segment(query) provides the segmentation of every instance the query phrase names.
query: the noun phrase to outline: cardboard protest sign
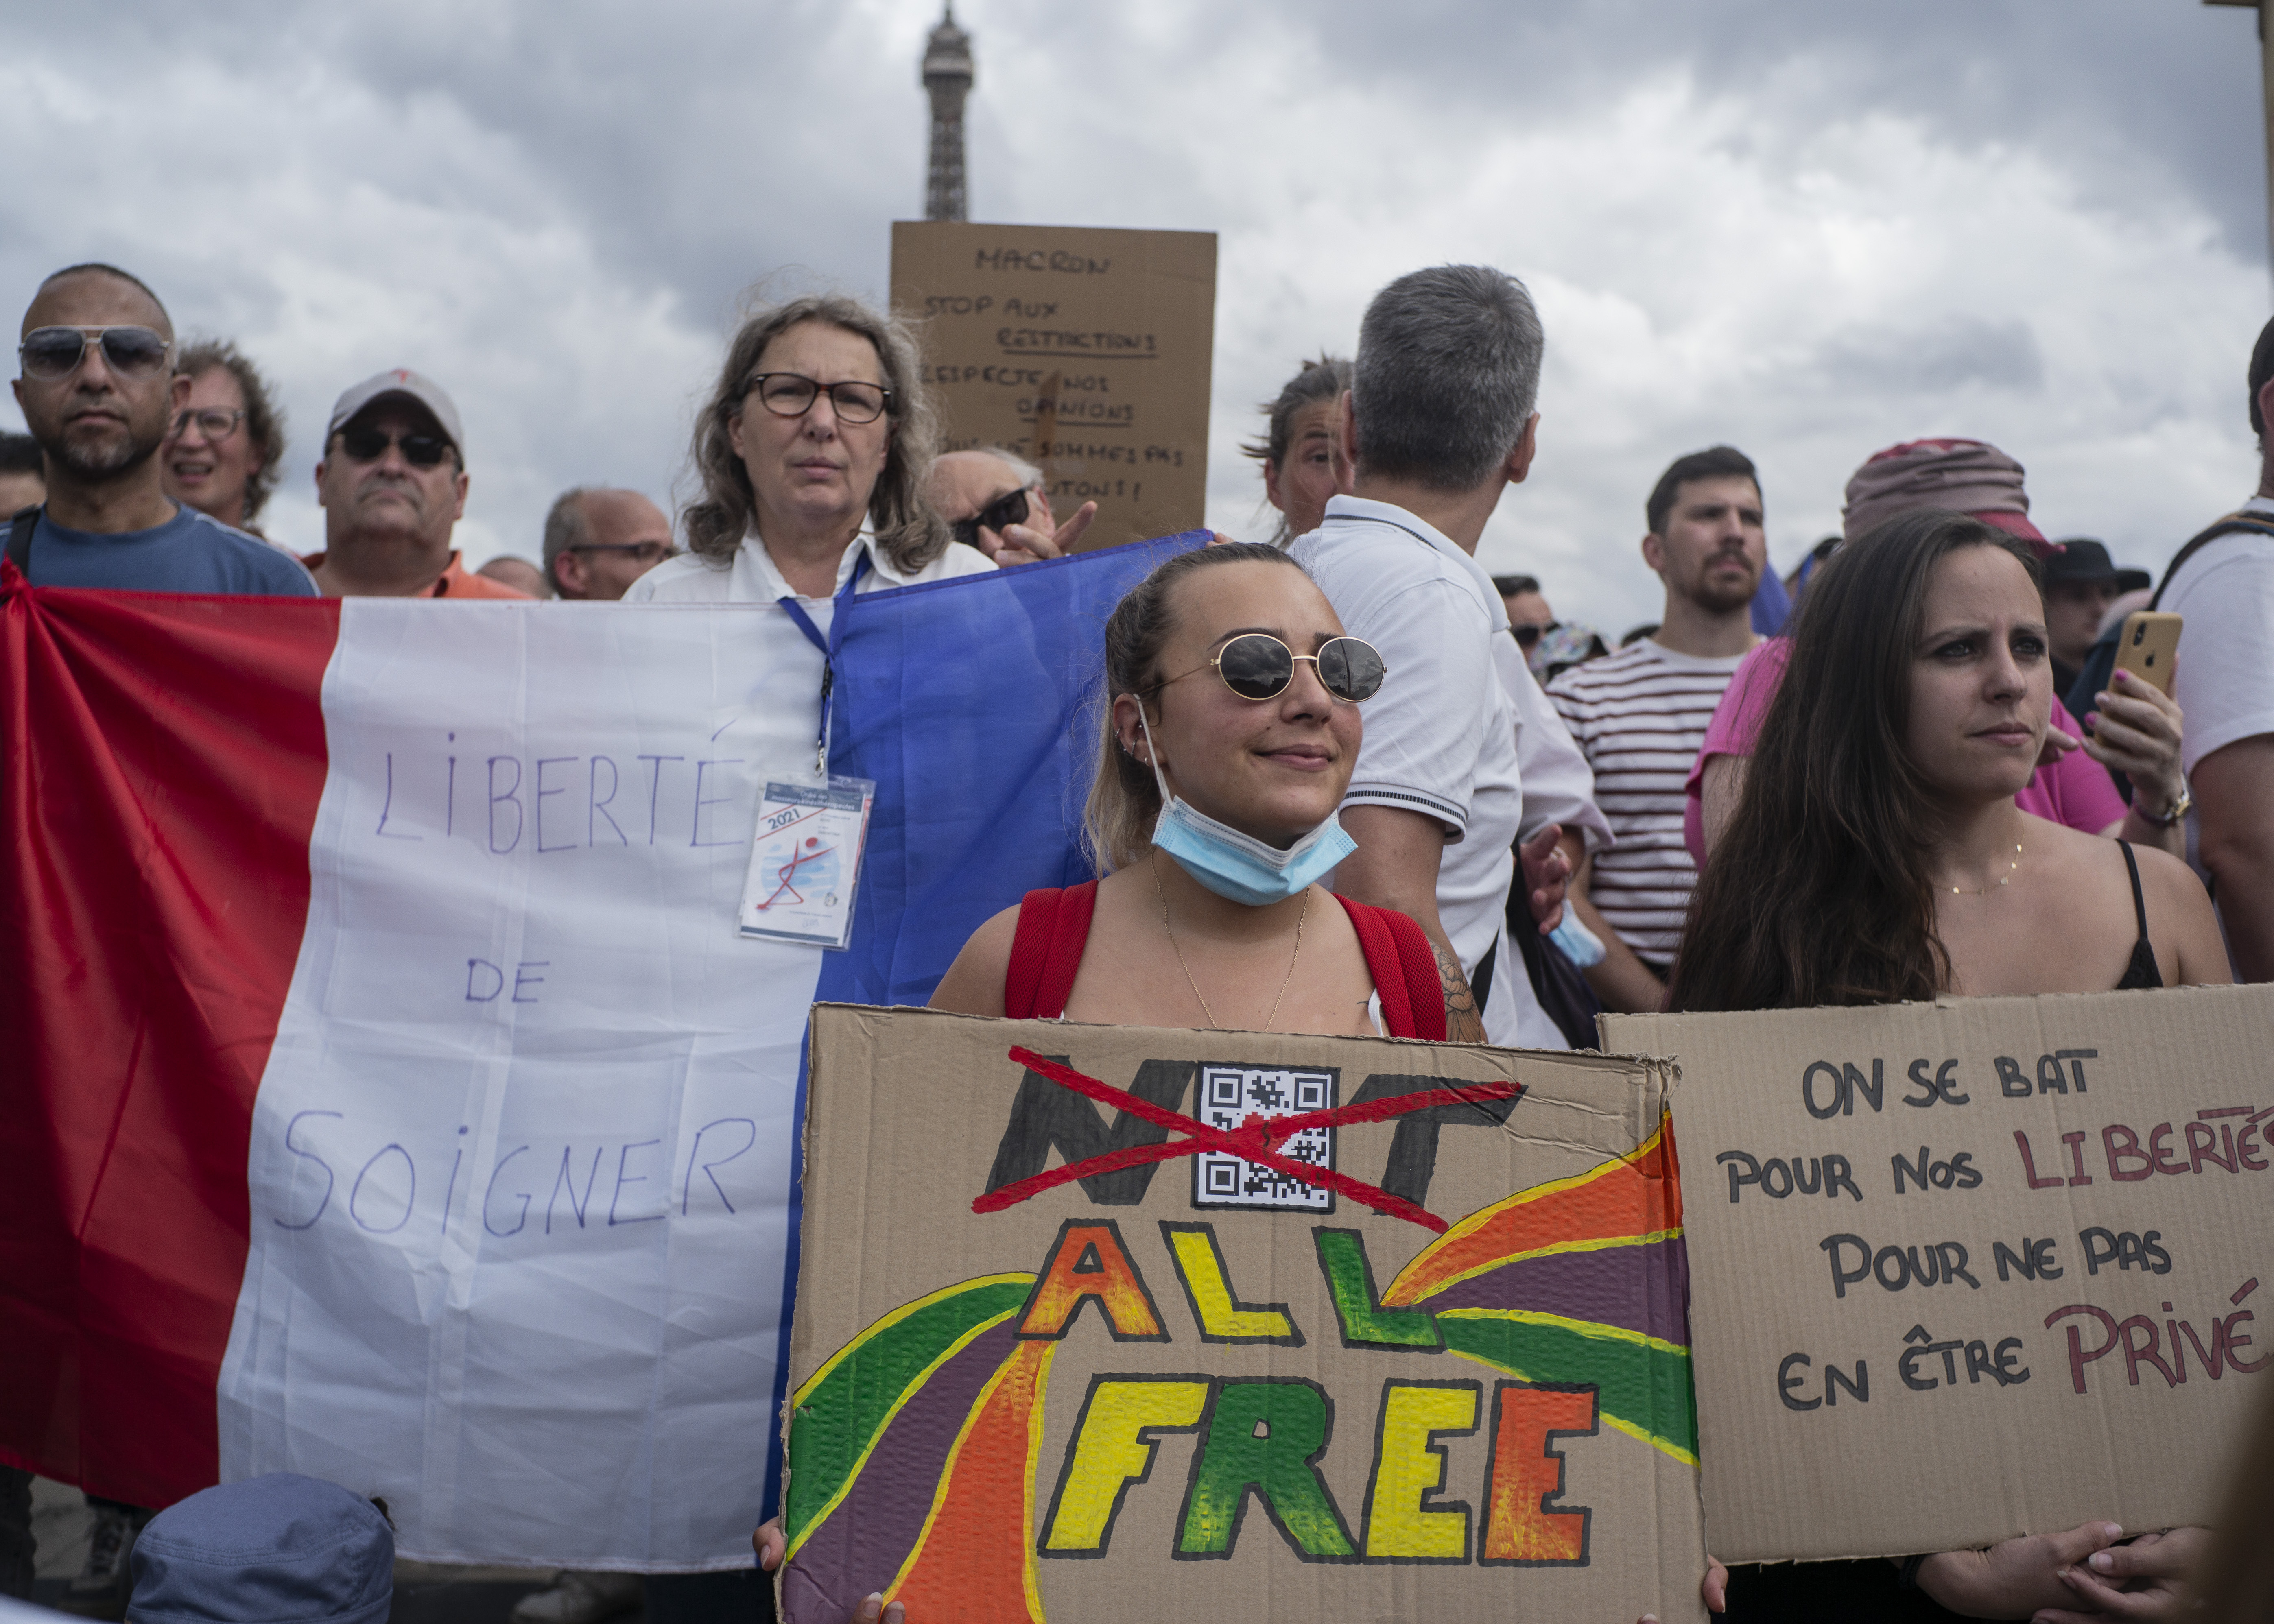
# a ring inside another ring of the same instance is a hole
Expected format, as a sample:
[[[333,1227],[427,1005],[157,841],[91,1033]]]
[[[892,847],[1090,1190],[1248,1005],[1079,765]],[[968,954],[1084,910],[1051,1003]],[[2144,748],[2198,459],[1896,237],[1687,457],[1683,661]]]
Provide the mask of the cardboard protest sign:
[[[1415,1618],[1517,1606],[1537,1617],[1697,1617],[1703,1561],[1683,1318],[1681,1209],[1655,1063],[1374,1040],[1115,1027],[820,1004],[813,1011],[800,1274],[793,1331],[783,1608],[794,1624],[848,1619],[862,1596],[880,1590],[920,1620]]]
[[[2223,1449],[2274,1362],[2261,1281],[2274,1281],[2274,1091],[2263,1053],[2274,1023],[2274,988],[2248,987],[1717,1015],[1605,1017],[1606,1044],[1680,1056],[1674,1115],[1688,1169],[1691,1316],[1709,1544],[1724,1560],[1895,1554],[1962,1548],[2105,1517],[2135,1530],[2204,1522],[2218,1490]]]
[[[1201,527],[1205,502],[1216,244],[1214,233],[902,222],[892,226],[892,296],[895,311],[922,319],[928,379],[943,410],[947,450],[994,444],[1031,459],[1044,470],[1056,516],[1064,521],[1088,500],[1100,504],[1097,517],[1080,544],[1085,550]]]

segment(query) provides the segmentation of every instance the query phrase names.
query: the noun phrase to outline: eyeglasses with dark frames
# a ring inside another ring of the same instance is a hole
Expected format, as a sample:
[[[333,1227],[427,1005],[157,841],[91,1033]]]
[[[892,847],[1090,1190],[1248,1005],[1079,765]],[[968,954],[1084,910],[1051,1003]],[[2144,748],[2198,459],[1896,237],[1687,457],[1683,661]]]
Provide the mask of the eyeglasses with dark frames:
[[[811,378],[793,372],[754,373],[748,381],[745,393],[756,392],[762,404],[773,415],[792,418],[802,417],[825,389],[835,414],[841,422],[861,425],[875,421],[889,410],[893,392],[871,383],[847,380],[825,386]]]
[[[971,546],[979,546],[978,532],[984,528],[999,535],[1009,526],[1026,523],[1032,510],[1028,492],[1023,487],[1005,493],[992,500],[973,516],[952,522],[950,527],[955,539]]]
[[[110,369],[124,378],[142,379],[155,375],[166,364],[173,350],[172,342],[145,325],[119,325],[83,327],[55,326],[35,328],[25,335],[18,349],[24,378],[51,382],[71,376],[82,365],[89,344],[99,343]]]
[[[246,414],[243,410],[208,408],[193,410],[185,409],[175,418],[170,432],[177,440],[184,435],[193,422],[207,441],[217,443],[229,438],[244,421]]]
[[[681,549],[669,542],[649,541],[625,543],[594,543],[571,544],[561,550],[575,553],[618,553],[625,554],[644,564],[656,563],[679,555]]]

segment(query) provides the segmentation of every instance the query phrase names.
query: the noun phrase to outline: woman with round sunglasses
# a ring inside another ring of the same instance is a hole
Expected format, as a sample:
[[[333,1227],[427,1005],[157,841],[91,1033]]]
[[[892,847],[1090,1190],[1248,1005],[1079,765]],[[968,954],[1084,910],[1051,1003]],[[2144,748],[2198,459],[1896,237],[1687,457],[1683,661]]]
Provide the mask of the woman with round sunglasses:
[[[1346,635],[1327,599],[1287,554],[1263,545],[1227,544],[1183,553],[1162,565],[1117,606],[1104,636],[1108,716],[1086,823],[1103,879],[1061,891],[1037,891],[984,924],[966,944],[933,996],[932,1007],[977,1014],[1139,1025],[1482,1041],[1481,1029],[1458,965],[1441,963],[1418,926],[1404,915],[1336,898],[1317,883],[1355,847],[1337,820],[1361,739],[1361,707],[1388,675],[1372,646]]]
[[[1350,637],[1307,574],[1275,546],[1227,542],[1174,556],[1123,598],[1105,628],[1105,678],[1110,704],[1085,823],[1103,879],[1063,890],[1040,890],[985,922],[965,944],[931,998],[930,1007],[985,1016],[1161,1026],[1482,1041],[1481,1026],[1458,964],[1441,964],[1419,927],[1405,916],[1337,898],[1316,883],[1353,848],[1335,816],[1358,754],[1361,707],[1388,674],[1372,646]],[[779,1567],[787,1544],[778,1518],[752,1536],[763,1571]],[[855,1613],[856,1624],[898,1624],[904,1610],[872,1594]]]

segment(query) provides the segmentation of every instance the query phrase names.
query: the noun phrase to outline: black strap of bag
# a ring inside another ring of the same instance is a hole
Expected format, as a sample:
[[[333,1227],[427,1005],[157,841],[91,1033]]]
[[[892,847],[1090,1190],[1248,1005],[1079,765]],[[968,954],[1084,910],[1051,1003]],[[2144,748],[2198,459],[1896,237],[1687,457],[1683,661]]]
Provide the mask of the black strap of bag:
[[[41,510],[39,504],[18,511],[12,517],[6,545],[6,556],[28,583],[30,550],[33,534]]]
[[[2179,570],[2197,551],[2209,543],[2228,534],[2248,532],[2274,536],[2274,521],[2264,516],[2242,513],[2233,513],[2223,517],[2187,542],[2172,559],[2148,605],[2149,610],[2157,610]]]

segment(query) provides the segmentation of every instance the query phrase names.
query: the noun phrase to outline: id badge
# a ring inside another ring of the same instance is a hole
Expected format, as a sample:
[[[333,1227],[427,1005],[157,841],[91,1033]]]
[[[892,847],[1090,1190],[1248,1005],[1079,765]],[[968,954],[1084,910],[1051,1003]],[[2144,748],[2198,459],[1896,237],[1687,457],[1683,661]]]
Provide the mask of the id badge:
[[[764,788],[738,918],[741,936],[840,950],[848,945],[856,883],[875,793],[874,781],[832,775],[825,785],[769,782]]]

